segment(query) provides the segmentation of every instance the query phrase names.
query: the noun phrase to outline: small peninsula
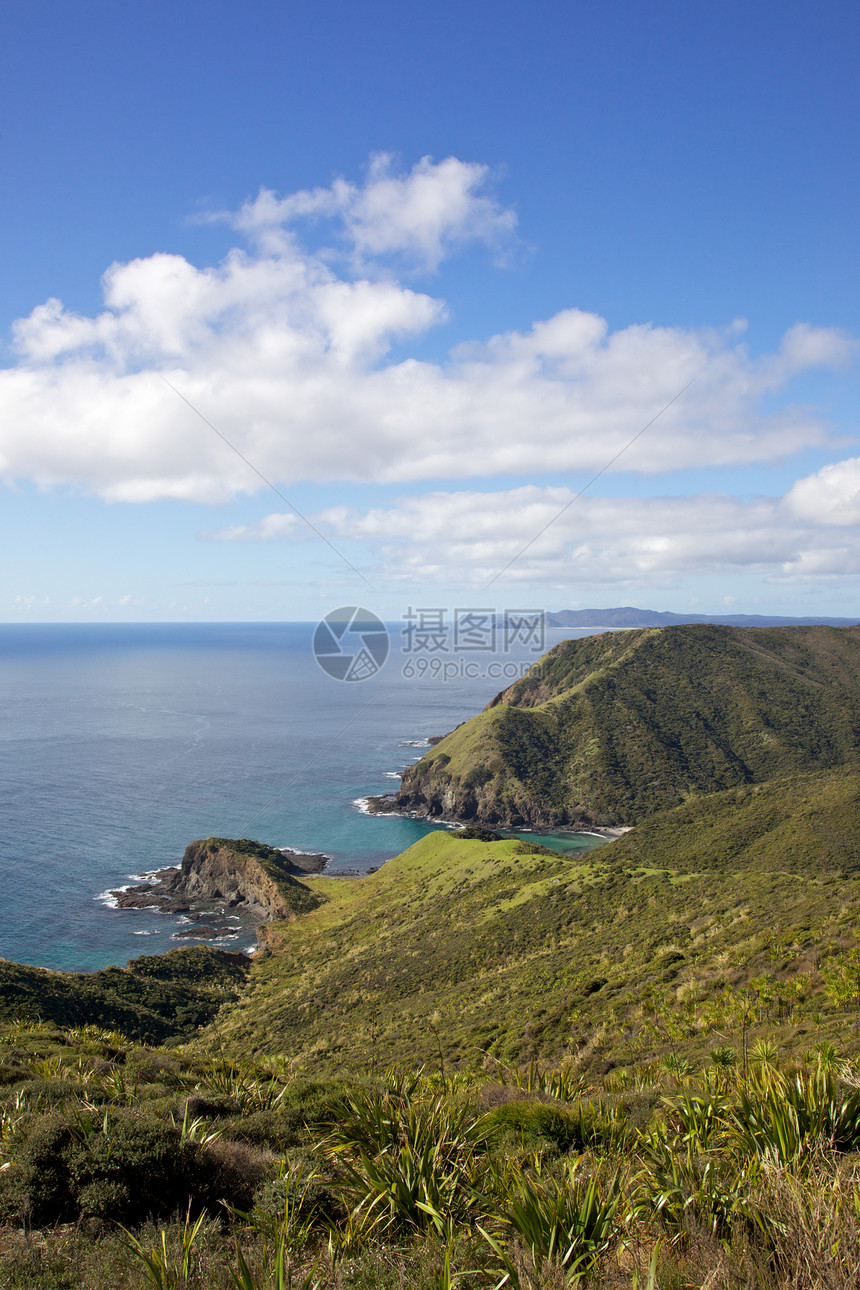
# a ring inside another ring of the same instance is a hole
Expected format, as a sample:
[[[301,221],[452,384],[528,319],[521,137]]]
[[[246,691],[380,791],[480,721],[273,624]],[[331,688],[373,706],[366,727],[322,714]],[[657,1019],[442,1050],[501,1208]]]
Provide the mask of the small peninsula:
[[[252,840],[211,837],[188,844],[180,866],[159,870],[154,876],[155,880],[111,892],[119,908],[131,909],[155,909],[163,913],[187,915],[193,922],[187,931],[177,935],[203,939],[216,938],[224,933],[218,922],[233,913],[247,913],[261,922],[289,920],[316,907],[321,900],[298,876],[322,873],[329,858],[322,854],[307,854],[272,847]]]

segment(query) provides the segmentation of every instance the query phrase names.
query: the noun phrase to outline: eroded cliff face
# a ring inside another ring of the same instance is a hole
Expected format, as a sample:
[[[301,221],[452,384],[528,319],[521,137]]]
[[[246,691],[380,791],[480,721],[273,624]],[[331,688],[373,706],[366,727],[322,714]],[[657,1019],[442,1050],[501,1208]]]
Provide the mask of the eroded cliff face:
[[[504,793],[495,775],[484,783],[475,782],[475,775],[466,783],[447,776],[444,769],[433,767],[429,769],[419,763],[404,772],[400,791],[390,799],[374,799],[376,811],[383,813],[388,810],[411,814],[418,818],[449,820],[512,828],[528,826],[549,828],[591,823],[588,819],[572,815],[568,810],[555,808],[547,803],[531,801],[524,787],[509,781],[504,784]]]
[[[272,920],[292,919],[305,907],[311,907],[316,903],[309,889],[291,874],[289,861],[277,852],[263,859],[236,851],[227,845],[213,846],[209,840],[192,842],[186,849],[181,867],[165,885],[173,894],[197,903],[223,901],[230,907],[243,906]]]
[[[193,842],[186,848],[180,868],[162,870],[156,876],[157,881],[113,893],[122,908],[156,908],[168,913],[177,913],[243,910],[266,920],[290,920],[318,905],[322,899],[294,875],[298,873],[321,872],[326,856],[301,856],[249,841],[210,838]]]

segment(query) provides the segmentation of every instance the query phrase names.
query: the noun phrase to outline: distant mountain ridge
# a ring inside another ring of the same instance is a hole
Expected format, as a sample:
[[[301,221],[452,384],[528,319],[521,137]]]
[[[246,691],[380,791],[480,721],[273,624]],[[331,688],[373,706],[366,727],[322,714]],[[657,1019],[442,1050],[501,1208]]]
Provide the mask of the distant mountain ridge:
[[[860,763],[860,628],[831,626],[758,628],[698,624],[613,631],[560,642],[523,678],[495,697],[485,710],[443,738],[407,771],[388,809],[429,817],[455,819],[512,827],[632,824],[700,796],[787,775]]]
[[[769,616],[744,614],[704,615],[661,612],[627,606],[601,609],[565,610],[546,613],[547,626],[574,629],[582,629],[594,627],[612,629],[699,624],[710,624],[746,627],[807,626],[822,625],[840,627],[860,625],[860,613],[855,618],[835,617]]]

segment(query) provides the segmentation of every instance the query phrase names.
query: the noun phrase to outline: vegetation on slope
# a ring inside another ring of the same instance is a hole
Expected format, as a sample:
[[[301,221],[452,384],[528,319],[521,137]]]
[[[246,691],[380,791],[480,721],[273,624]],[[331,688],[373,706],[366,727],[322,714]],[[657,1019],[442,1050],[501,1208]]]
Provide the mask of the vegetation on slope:
[[[620,868],[652,864],[657,854],[661,864],[678,873],[705,873],[718,871],[730,877],[735,867],[762,873],[773,871],[807,877],[825,873],[846,879],[860,875],[860,769],[851,766],[833,771],[788,777],[693,800],[671,811],[649,818],[600,854],[604,861]]]
[[[59,1025],[95,1024],[115,1028],[143,1041],[159,1043],[188,1036],[210,1022],[224,1004],[237,998],[251,966],[246,955],[201,946],[176,950],[160,956],[146,956],[130,961],[125,969],[110,967],[92,974],[58,972],[0,960],[0,1022],[20,1019],[49,1021]]]
[[[83,977],[0,962],[0,1244],[3,1287],[54,1290],[228,1290],[391,1288],[553,1290],[580,1285],[610,1290],[690,1285],[845,1290],[860,1280],[860,1209],[854,1172],[860,1153],[860,769],[853,765],[855,637],[735,633],[730,641],[646,632],[601,639],[607,647],[559,652],[461,732],[463,748],[485,757],[490,729],[522,789],[551,797],[559,782],[551,735],[570,728],[569,710],[604,714],[612,736],[583,757],[613,752],[617,789],[641,805],[642,823],[602,849],[567,856],[475,826],[458,834],[435,832],[364,880],[305,879],[300,904],[263,929],[267,950],[255,961],[199,946]],[[677,757],[732,783],[707,797],[688,782],[675,808],[652,814],[639,778],[635,732],[650,736],[651,774],[665,774],[678,711],[694,733]],[[280,880],[280,855],[259,843],[211,838],[192,848],[217,885],[222,857],[272,883]],[[681,653],[674,706],[666,687],[667,650]],[[481,771],[468,791],[491,784]],[[731,653],[725,676],[713,662]]]
[[[743,1070],[713,1056],[699,1071],[673,1060],[636,1066],[627,1076],[585,1080],[566,1067],[513,1068],[495,1063],[460,1073],[386,1071],[325,1085],[271,1059],[242,1062],[189,1058],[174,1051],[138,1048],[119,1034],[90,1026],[70,1030],[25,1023],[0,1030],[0,1048],[13,1075],[0,1090],[0,1237],[5,1290],[237,1290],[394,1290],[409,1283],[416,1290],[489,1290],[506,1284],[514,1290],[633,1290],[637,1287],[708,1286],[848,1290],[860,1276],[860,1222],[851,1165],[860,1147],[859,1073],[834,1050],[818,1049],[807,1062],[787,1063],[774,1044],[760,1043]]]
[[[610,633],[556,645],[527,676],[499,695],[488,708],[442,740],[404,774],[396,809],[493,824],[555,826],[580,822],[599,824],[634,823],[697,796],[802,771],[830,768],[856,761],[860,752],[860,628],[805,627],[758,629],[697,625]]]
[[[841,768],[719,794],[652,819],[599,850],[566,858],[523,842],[466,840],[442,831],[429,835],[375,874],[360,880],[309,879],[326,903],[291,924],[270,925],[266,935],[273,952],[254,964],[246,993],[219,1017],[217,1040],[246,1055],[260,1049],[312,1059],[318,1068],[439,1060],[448,1068],[486,1052],[506,1061],[574,1059],[584,1072],[683,1050],[689,1060],[700,1061],[715,1043],[752,1043],[763,1028],[777,1029],[781,1045],[838,1041],[853,1053],[859,1037],[845,1030],[844,1008],[860,995],[860,874],[855,863],[860,832],[860,772]]]

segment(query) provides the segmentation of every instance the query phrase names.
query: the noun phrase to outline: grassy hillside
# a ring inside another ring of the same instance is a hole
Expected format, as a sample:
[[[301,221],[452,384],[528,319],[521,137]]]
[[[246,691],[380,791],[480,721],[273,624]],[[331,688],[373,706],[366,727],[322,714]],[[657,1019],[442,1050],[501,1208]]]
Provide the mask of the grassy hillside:
[[[856,837],[860,836],[860,771],[839,769],[726,792],[655,818],[586,857],[565,858],[518,841],[484,842],[436,832],[364,880],[307,879],[326,903],[297,921],[268,928],[271,952],[253,966],[246,993],[219,1016],[217,1038],[197,1041],[242,1053],[277,1052],[322,1066],[383,1065],[391,1061],[472,1062],[485,1050],[507,1061],[573,1058],[584,1068],[628,1063],[677,1045],[699,1060],[715,1042],[733,1042],[739,1027],[779,1026],[782,1042],[797,1046],[827,1040],[858,1046],[842,1009],[860,994],[860,941],[854,935],[860,903]]]
[[[618,868],[648,865],[657,853],[661,863],[674,871],[705,874],[717,871],[729,877],[735,868],[762,873],[776,871],[806,877],[827,873],[847,879],[860,877],[860,768],[846,767],[836,771],[789,777],[727,791],[707,798],[697,798],[670,812],[651,817],[600,854],[604,860]]]
[[[435,816],[476,819],[489,824],[556,826],[585,820],[596,824],[633,823],[692,798],[801,771],[834,767],[856,761],[860,752],[860,628],[802,627],[759,629],[696,625],[615,632],[556,645],[527,676],[504,692],[484,711],[446,737],[404,774],[397,808]]]
[[[860,1140],[859,1068],[828,1048],[794,1064],[764,1042],[752,1051],[744,1068],[732,1068],[716,1050],[701,1069],[685,1069],[678,1060],[637,1064],[628,1077],[583,1078],[568,1068],[502,1068],[445,1075],[397,1070],[324,1080],[302,1078],[287,1063],[192,1058],[173,1050],[136,1047],[120,1034],[90,1025],[69,1029],[26,1023],[0,1028],[0,1243],[3,1290],[287,1290],[452,1290],[534,1290],[723,1287],[730,1290],[855,1290],[860,1272],[856,1163]]]
[[[430,786],[426,806],[492,819],[638,818],[636,828],[595,851],[564,855],[484,829],[433,833],[365,879],[283,878],[286,859],[261,843],[212,838],[190,846],[183,864],[213,896],[238,875],[257,902],[285,918],[262,929],[266,950],[253,961],[204,946],[80,976],[0,962],[0,1281],[11,1290],[136,1290],[143,1284],[199,1290],[317,1286],[317,1290],[546,1288],[586,1284],[600,1290],[705,1285],[847,1290],[860,1280],[860,1210],[855,1179],[860,1137],[860,789],[857,631],[738,631],[706,627],[620,633],[558,647],[536,671],[435,748],[414,772],[413,791]]]
[[[737,786],[651,817],[598,851],[563,856],[529,842],[435,832],[364,880],[308,877],[303,913],[264,929],[269,949],[255,961],[199,946],[83,977],[0,963],[0,1251],[7,1290],[137,1290],[143,1284],[189,1290],[271,1290],[291,1284],[330,1290],[472,1288],[633,1290],[637,1287],[705,1286],[849,1290],[860,1278],[860,1221],[854,1163],[860,1148],[860,770],[850,765]],[[122,1033],[142,1039],[186,1037],[168,1048],[141,1047]]]

